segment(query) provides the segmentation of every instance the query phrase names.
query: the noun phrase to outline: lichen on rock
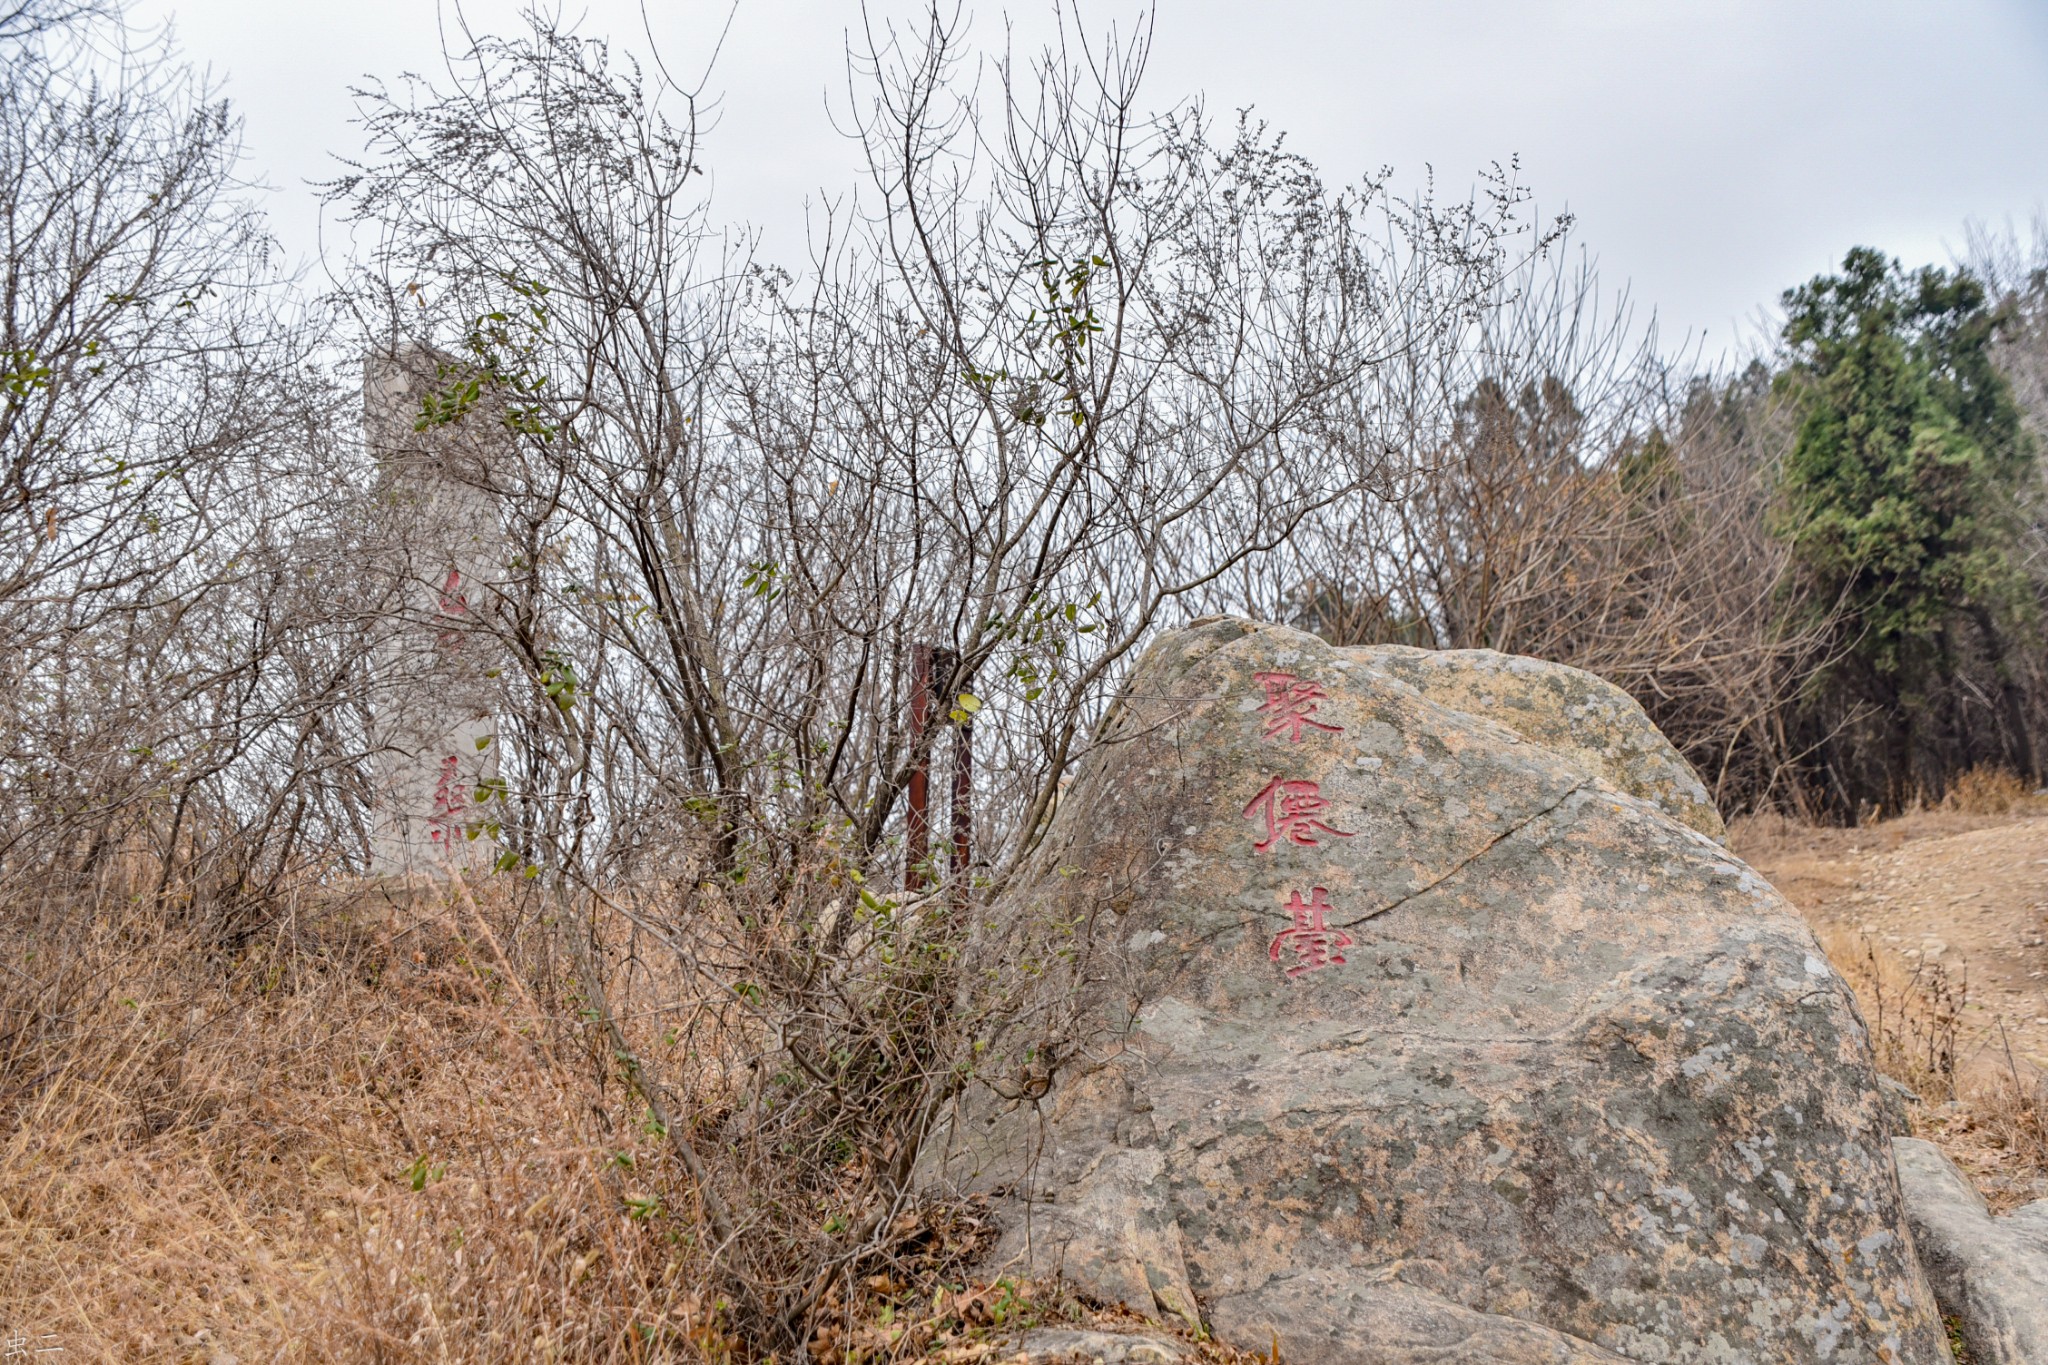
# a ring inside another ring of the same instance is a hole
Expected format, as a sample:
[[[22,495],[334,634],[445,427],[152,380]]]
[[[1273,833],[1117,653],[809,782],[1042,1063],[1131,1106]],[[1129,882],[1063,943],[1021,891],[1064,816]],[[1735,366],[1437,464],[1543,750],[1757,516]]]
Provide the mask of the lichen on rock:
[[[1408,646],[1384,645],[1349,648],[1344,654],[1417,688],[1431,701],[1492,722],[1579,764],[1619,789],[1657,805],[1678,820],[1716,840],[1725,842],[1726,828],[1702,780],[1630,695],[1595,675],[1565,665],[1483,649],[1433,651]]]

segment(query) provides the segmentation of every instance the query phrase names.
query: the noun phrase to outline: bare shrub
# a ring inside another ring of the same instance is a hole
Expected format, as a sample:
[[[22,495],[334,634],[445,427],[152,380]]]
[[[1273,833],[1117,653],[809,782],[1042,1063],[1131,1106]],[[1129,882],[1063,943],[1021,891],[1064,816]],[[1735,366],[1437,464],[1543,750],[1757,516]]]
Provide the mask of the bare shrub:
[[[1546,255],[1501,281],[1487,308],[1423,369],[1398,373],[1399,392],[1380,404],[1407,417],[1393,497],[1350,496],[1299,540],[1296,554],[1262,564],[1267,580],[1251,599],[1340,643],[1399,642],[1438,648],[1488,648],[1557,660],[1596,672],[1633,694],[1694,764],[1726,811],[1800,805],[1806,799],[1790,771],[1800,754],[1785,725],[1789,705],[1826,652],[1825,612],[1816,619],[1795,591],[1789,554],[1768,526],[1776,464],[1789,432],[1759,367],[1729,381],[1698,377],[1657,353],[1655,331],[1634,325],[1627,300],[1602,298],[1591,262]]]
[[[990,981],[961,975],[970,911],[1030,855],[1133,652],[1155,629],[1226,600],[1244,574],[1342,498],[1390,493],[1397,470],[1370,414],[1377,375],[1465,326],[1523,242],[1520,193],[1506,178],[1475,204],[1393,201],[1379,183],[1333,189],[1257,124],[1216,129],[1198,107],[1151,118],[1137,104],[1146,37],[1095,47],[1072,30],[1054,51],[993,61],[977,87],[959,23],[936,15],[917,32],[869,31],[857,47],[847,125],[867,151],[871,185],[815,224],[814,259],[802,278],[759,265],[711,230],[701,198],[695,98],[548,24],[455,53],[452,85],[365,92],[369,153],[334,195],[379,244],[349,300],[377,347],[431,346],[447,356],[420,424],[476,421],[478,394],[496,394],[504,454],[476,479],[502,508],[510,550],[487,613],[515,665],[501,836],[562,927],[582,997],[693,1186],[737,1330],[760,1345],[789,1350],[895,1243],[922,1143],[964,1088],[1041,1083],[1052,1053],[988,1046],[994,1024],[1065,943],[1020,942]],[[904,867],[902,792],[923,762],[962,744],[972,724],[972,862]],[[908,660],[920,643],[942,649],[937,723],[914,739],[906,720]]]
[[[1820,933],[1829,957],[1854,990],[1870,1033],[1878,1071],[1920,1098],[1909,1115],[1915,1135],[1933,1139],[1975,1175],[1997,1174],[1978,1182],[1988,1201],[2001,1210],[2035,1196],[2026,1193],[2048,1178],[2048,1079],[2016,1061],[1999,1022],[1996,1050],[1967,1059],[1962,1049],[1964,1011],[1975,1008],[1969,1000],[1967,974],[1952,974],[1936,963],[1906,962],[1865,935],[1833,930]]]
[[[1970,1090],[1972,1123],[1988,1146],[2010,1158],[2021,1171],[2031,1170],[2048,1181],[2048,1072],[2024,1070],[2014,1056],[2002,1019],[1999,1024],[1999,1055],[1992,1059],[1992,1074]]]
[[[1897,1080],[1931,1103],[1944,1103],[1958,1097],[1960,1025],[1968,1002],[1967,976],[1952,977],[1940,964],[1923,961],[1906,964],[1888,952],[1882,952],[1866,933],[1851,939],[1843,932],[1822,937],[1831,959],[1855,989],[1869,1023],[1874,1056],[1880,1072]]]
[[[0,529],[0,710],[0,880],[61,874],[73,887],[132,880],[124,859],[151,866],[151,883],[130,889],[171,906],[206,903],[234,919],[288,874],[347,845],[349,763],[358,752],[346,703],[360,658],[350,629],[360,612],[345,569],[354,548],[349,448],[335,436],[336,392],[313,363],[314,326],[291,302],[260,221],[236,182],[239,128],[223,101],[160,43],[135,43],[110,6],[31,4],[0,13],[16,29],[0,52],[0,220],[12,281],[0,310],[0,464],[7,472]]]

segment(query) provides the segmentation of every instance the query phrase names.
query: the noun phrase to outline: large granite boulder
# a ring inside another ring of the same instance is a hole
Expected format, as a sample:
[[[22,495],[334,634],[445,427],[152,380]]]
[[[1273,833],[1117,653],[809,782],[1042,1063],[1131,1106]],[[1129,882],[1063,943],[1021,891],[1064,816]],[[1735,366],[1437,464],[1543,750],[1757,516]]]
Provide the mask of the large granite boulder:
[[[1938,1362],[1950,1358],[1932,1297],[1914,1257],[1864,1026],[1807,928],[1770,887],[1709,837],[1682,760],[1649,729],[1617,743],[1549,724],[1459,663],[1383,649],[1338,649],[1284,628],[1215,619],[1161,639],[1139,664],[1030,868],[981,922],[971,951],[987,1014],[985,1102],[966,1103],[926,1162],[931,1178],[993,1193],[1006,1221],[989,1273],[1061,1274],[1086,1292],[1210,1325],[1226,1340],[1294,1362]],[[1604,683],[1567,670],[1499,661],[1504,676],[1556,680],[1628,725],[1642,715]]]

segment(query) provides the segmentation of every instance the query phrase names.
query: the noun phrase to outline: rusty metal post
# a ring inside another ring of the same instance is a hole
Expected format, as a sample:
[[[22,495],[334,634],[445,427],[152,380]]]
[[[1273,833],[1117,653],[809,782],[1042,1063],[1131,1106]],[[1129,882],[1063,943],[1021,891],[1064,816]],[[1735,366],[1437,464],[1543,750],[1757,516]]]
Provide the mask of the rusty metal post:
[[[950,832],[952,844],[953,904],[956,910],[965,911],[969,901],[972,842],[971,807],[972,785],[972,720],[957,722],[953,747],[954,755],[953,785],[950,818]]]
[[[920,752],[931,720],[934,650],[927,643],[912,646],[912,676],[909,703],[909,735],[913,764],[908,781],[905,847],[905,890],[914,892],[922,889],[928,880],[928,870],[924,867],[929,851],[930,829],[929,802],[929,751]]]

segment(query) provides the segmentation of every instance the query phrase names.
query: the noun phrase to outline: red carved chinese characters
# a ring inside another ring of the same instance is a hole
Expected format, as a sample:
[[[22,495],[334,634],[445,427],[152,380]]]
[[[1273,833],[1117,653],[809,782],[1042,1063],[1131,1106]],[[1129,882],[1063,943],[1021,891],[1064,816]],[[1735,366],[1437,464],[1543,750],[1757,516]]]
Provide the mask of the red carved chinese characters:
[[[1304,728],[1339,734],[1343,727],[1318,721],[1312,718],[1328,695],[1322,685],[1285,672],[1259,672],[1253,678],[1264,689],[1266,700],[1257,710],[1269,718],[1263,738],[1273,739],[1285,734],[1289,742],[1301,743]]]
[[[1291,979],[1328,966],[1345,964],[1341,951],[1355,942],[1345,930],[1326,925],[1326,915],[1332,910],[1325,887],[1312,888],[1311,899],[1304,901],[1298,890],[1292,892],[1288,908],[1292,916],[1292,925],[1276,934],[1270,946],[1270,958],[1279,962],[1284,948],[1296,954],[1296,963],[1284,972]]]
[[[462,620],[469,612],[463,578],[459,570],[451,568],[438,595],[438,612],[447,627],[437,632],[437,645],[450,650],[459,650],[462,645]]]
[[[434,811],[429,820],[431,843],[452,847],[457,829],[457,818],[466,806],[467,791],[464,785],[458,781],[460,762],[458,755],[449,754],[442,759],[434,797]]]
[[[451,616],[459,616],[467,613],[466,595],[461,591],[463,580],[459,570],[451,567],[439,594],[438,606],[441,613]]]
[[[1323,837],[1350,838],[1355,834],[1333,827],[1324,817],[1332,803],[1322,795],[1318,781],[1275,776],[1243,810],[1244,819],[1264,821],[1265,837],[1254,842],[1254,850],[1262,853],[1280,844],[1315,848]],[[1326,888],[1317,885],[1305,901],[1298,889],[1290,891],[1289,909],[1293,923],[1274,936],[1268,954],[1278,964],[1284,951],[1292,951],[1296,960],[1284,973],[1291,981],[1306,973],[1345,963],[1341,950],[1355,942],[1343,929],[1329,926],[1325,920],[1331,909]],[[1322,685],[1289,672],[1269,671],[1253,675],[1265,696],[1257,711],[1264,719],[1264,739],[1301,743],[1306,730],[1340,734],[1343,727],[1315,719],[1328,693]]]
[[[1316,847],[1321,835],[1345,838],[1354,837],[1352,833],[1339,830],[1326,823],[1321,817],[1331,803],[1320,794],[1319,783],[1307,780],[1289,780],[1277,776],[1243,810],[1244,819],[1264,819],[1266,838],[1253,844],[1255,851],[1263,852],[1282,841],[1305,847]]]

